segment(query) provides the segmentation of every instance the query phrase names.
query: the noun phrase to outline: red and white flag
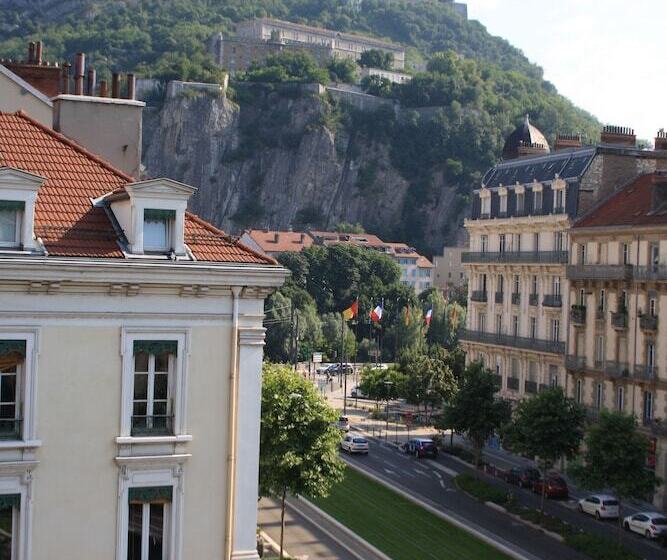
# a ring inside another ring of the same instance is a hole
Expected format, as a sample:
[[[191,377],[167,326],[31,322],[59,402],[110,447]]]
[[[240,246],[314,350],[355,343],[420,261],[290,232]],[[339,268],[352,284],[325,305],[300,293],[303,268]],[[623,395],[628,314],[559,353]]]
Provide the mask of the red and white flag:
[[[383,307],[379,304],[376,308],[371,311],[370,316],[371,320],[374,322],[378,322],[381,320],[383,313]]]
[[[433,312],[433,308],[431,308],[426,312],[425,317],[425,323],[427,327],[429,326],[432,318]]]

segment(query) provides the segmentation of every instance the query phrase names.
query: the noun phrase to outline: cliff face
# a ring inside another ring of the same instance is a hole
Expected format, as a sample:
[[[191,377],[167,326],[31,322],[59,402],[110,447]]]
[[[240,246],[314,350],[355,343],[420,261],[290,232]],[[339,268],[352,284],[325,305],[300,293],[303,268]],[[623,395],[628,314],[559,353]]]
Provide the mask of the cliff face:
[[[460,223],[460,205],[454,204],[455,190],[444,185],[441,177],[433,177],[436,195],[427,208],[410,208],[410,182],[391,165],[390,145],[381,139],[370,141],[351,126],[336,120],[327,101],[315,95],[286,96],[270,93],[242,101],[240,106],[223,97],[214,97],[204,94],[168,99],[160,109],[147,109],[144,120],[144,162],[147,176],[168,176],[199,188],[190,205],[191,210],[230,233],[238,233],[246,227],[295,228],[330,228],[341,222],[361,223],[366,230],[392,240],[416,243],[425,251],[439,252],[446,238],[453,239]],[[417,220],[422,229],[418,238],[412,236],[409,222]]]

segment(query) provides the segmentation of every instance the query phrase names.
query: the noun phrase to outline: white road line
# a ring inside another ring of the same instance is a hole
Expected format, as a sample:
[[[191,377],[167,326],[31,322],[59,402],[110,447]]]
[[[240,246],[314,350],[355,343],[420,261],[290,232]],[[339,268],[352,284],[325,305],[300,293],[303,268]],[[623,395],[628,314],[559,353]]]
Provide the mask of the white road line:
[[[439,470],[452,477],[456,477],[459,473],[441,464],[434,461],[432,461],[431,464],[433,467]]]
[[[395,474],[395,472],[389,469],[385,468],[382,469],[388,474],[392,474],[391,475]]]
[[[396,464],[389,462],[391,461],[383,460],[383,463],[391,467],[395,468],[399,468]]]
[[[439,481],[442,488],[444,489],[445,487],[444,481],[441,478],[440,481]]]
[[[428,473],[418,469],[415,469],[414,473],[415,472],[423,476],[429,477],[429,475]]]
[[[433,474],[441,480],[442,480],[442,476],[439,472],[435,471],[433,471]]]

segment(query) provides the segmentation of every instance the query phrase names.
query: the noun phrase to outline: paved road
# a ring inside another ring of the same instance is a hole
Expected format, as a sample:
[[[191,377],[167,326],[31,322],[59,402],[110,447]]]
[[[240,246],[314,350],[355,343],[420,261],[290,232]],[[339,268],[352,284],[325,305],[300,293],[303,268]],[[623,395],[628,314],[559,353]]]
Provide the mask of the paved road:
[[[371,440],[371,450],[368,456],[355,456],[349,459],[372,473],[411,492],[431,505],[465,520],[494,535],[506,543],[542,560],[574,560],[584,558],[579,553],[536,530],[514,520],[502,513],[485,506],[455,489],[451,479],[457,474],[474,470],[443,454],[436,460],[417,460],[389,447]],[[612,539],[616,538],[616,526],[614,522],[599,522],[576,511],[576,502],[572,500],[565,502],[548,501],[546,510],[592,533],[596,532]],[[625,544],[647,560],[664,560],[666,553],[659,546],[633,534],[624,534]],[[515,493],[519,504],[539,507],[539,496],[506,484],[502,481],[488,477],[490,482]]]

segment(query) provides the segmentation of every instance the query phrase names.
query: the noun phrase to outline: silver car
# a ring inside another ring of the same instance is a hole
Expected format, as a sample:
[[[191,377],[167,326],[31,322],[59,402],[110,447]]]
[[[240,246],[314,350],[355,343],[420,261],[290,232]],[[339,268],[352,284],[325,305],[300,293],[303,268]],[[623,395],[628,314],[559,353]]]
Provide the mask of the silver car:
[[[579,511],[595,516],[598,520],[603,519],[616,519],[619,515],[619,502],[615,497],[607,495],[601,495],[591,495],[578,501],[578,507]]]
[[[650,539],[655,539],[667,537],[667,515],[655,512],[640,512],[624,518],[623,525],[626,530],[632,531],[641,534]]]

